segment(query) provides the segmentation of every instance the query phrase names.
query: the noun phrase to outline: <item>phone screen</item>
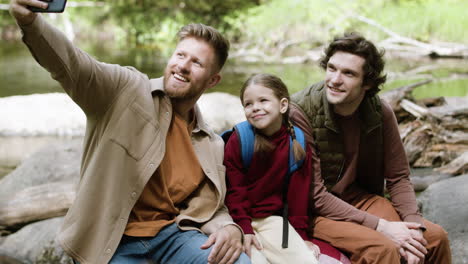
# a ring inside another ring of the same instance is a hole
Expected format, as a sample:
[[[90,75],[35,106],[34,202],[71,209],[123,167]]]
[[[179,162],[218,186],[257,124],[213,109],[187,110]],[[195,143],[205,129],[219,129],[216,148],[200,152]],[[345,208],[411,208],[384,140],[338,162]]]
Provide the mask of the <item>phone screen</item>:
[[[30,10],[34,12],[51,13],[60,13],[64,11],[66,3],[66,0],[40,0],[48,3],[48,5],[47,9],[43,9],[34,7],[29,7]]]

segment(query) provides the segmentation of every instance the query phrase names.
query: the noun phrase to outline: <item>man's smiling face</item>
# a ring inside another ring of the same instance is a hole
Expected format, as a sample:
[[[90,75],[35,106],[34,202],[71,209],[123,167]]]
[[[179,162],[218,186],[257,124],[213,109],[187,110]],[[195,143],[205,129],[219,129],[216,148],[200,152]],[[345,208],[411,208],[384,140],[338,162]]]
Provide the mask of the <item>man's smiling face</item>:
[[[328,102],[334,106],[335,112],[346,115],[351,114],[355,111],[363,99],[368,87],[363,86],[364,74],[363,66],[365,62],[364,58],[347,52],[338,51],[330,57],[326,67],[326,77],[325,75],[326,93]]]
[[[165,90],[169,97],[176,99],[188,99],[199,96],[203,91],[216,85],[219,80],[219,74],[217,73],[216,60],[214,49],[205,41],[198,39],[189,37],[180,41],[177,46],[174,52],[169,60],[164,73],[164,82]]]

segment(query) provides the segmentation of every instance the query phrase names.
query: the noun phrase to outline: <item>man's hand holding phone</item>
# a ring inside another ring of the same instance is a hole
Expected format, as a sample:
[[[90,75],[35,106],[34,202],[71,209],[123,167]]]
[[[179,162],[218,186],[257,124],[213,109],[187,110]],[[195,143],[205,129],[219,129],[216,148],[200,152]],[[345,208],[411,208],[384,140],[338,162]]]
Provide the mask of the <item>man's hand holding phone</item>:
[[[33,22],[37,15],[34,10],[42,10],[39,12],[62,12],[65,6],[66,0],[48,0],[49,2],[44,1],[40,0],[10,0],[10,13],[17,21],[19,25],[25,25],[29,24]]]
[[[45,9],[41,8],[37,8],[33,6],[30,6],[29,9],[34,12],[43,12],[56,13],[63,12],[65,7],[66,1],[67,0],[39,0],[47,3],[47,8]]]

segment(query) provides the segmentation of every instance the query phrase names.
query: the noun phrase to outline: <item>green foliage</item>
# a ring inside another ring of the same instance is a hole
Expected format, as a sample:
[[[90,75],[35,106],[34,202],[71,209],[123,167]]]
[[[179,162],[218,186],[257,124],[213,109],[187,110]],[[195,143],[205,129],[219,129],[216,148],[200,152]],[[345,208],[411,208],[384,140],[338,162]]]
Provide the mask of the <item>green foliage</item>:
[[[468,43],[468,34],[466,30],[468,26],[468,17],[464,14],[468,8],[468,1],[458,0],[399,0],[389,1],[357,0],[353,1],[343,0],[272,0],[260,6],[249,9],[245,12],[225,17],[226,22],[233,26],[232,31],[240,41],[249,43],[253,46],[258,44],[261,49],[267,48],[274,49],[279,43],[294,40],[302,41],[302,45],[312,47],[319,46],[331,39],[334,35],[341,34],[346,31],[359,31],[372,40],[381,40],[389,36],[381,30],[358,19],[357,16],[363,16],[400,35],[417,39],[423,41],[430,41],[435,40]]]
[[[436,40],[454,42],[468,43],[468,34],[466,29],[468,26],[468,16],[466,16],[466,10],[468,10],[468,1],[458,0],[401,0],[396,2],[390,1],[376,1],[374,7],[367,12],[368,17],[380,22],[384,26],[404,36],[417,39],[423,41],[431,41]]]
[[[160,0],[156,1],[144,0],[74,0],[73,2],[88,2],[105,3],[104,7],[100,5],[95,7],[68,7],[66,11],[70,16],[71,20],[87,33],[100,32],[112,32],[116,42],[125,45],[164,49],[174,44],[174,35],[181,26],[191,22],[208,24],[216,27],[228,35],[233,42],[239,42],[251,47],[262,49],[270,49],[289,41],[297,42],[301,48],[306,49],[322,45],[336,35],[346,31],[360,31],[373,40],[380,40],[389,36],[385,33],[357,19],[354,15],[362,15],[401,35],[424,41],[431,41],[435,40],[468,43],[468,16],[464,15],[468,7],[468,1],[460,0],[353,0],[213,0]],[[0,28],[14,23],[6,10],[0,10]],[[7,4],[10,0],[0,0],[1,4]],[[107,29],[102,28],[106,23],[110,25]]]
[[[111,8],[109,13],[109,17],[126,32],[127,40],[130,43],[163,49],[163,47],[172,46],[174,40],[174,36],[180,27],[188,23],[204,23],[219,28],[229,28],[223,17],[232,12],[241,10],[258,4],[258,1],[248,0],[193,0],[189,1],[181,0],[176,1],[168,0],[148,1],[150,0],[119,0],[117,1],[107,1]]]
[[[246,9],[260,4],[260,0],[160,0],[156,1],[148,0],[75,0],[69,2],[65,14],[69,16],[74,25],[79,28],[80,32],[86,32],[88,38],[95,38],[98,33],[112,33],[115,40],[122,45],[133,47],[137,46],[142,47],[157,48],[164,51],[166,46],[173,46],[175,33],[184,25],[190,23],[204,23],[223,30],[228,30],[230,26],[223,17],[235,12],[241,12]],[[14,23],[6,10],[0,10],[0,27]],[[71,2],[75,3],[86,2],[97,2],[95,7],[70,7]],[[103,25],[112,22],[113,28],[108,27],[103,30]],[[8,4],[9,0],[0,0],[0,3]]]
[[[7,25],[10,25],[14,23],[13,20],[10,15],[8,11],[9,10],[4,10],[0,9],[0,32],[1,34],[1,29]],[[6,5],[10,2],[7,0],[0,0],[0,5]]]

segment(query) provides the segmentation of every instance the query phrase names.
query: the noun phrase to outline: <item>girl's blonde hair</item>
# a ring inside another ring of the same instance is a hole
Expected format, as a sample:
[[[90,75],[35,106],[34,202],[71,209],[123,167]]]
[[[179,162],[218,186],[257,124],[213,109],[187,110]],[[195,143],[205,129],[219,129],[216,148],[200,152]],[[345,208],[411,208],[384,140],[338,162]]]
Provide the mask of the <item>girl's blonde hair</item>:
[[[240,95],[240,99],[243,106],[244,104],[243,98],[246,90],[249,86],[254,85],[260,85],[266,88],[271,89],[276,97],[280,100],[285,97],[289,102],[290,100],[289,93],[287,87],[281,79],[273,75],[264,73],[262,74],[256,74],[252,75],[246,80],[241,89]],[[283,124],[287,126],[289,134],[290,134],[293,141],[293,150],[295,161],[299,160],[304,159],[306,154],[305,151],[297,140],[292,124],[289,119],[289,106],[287,110],[283,115]],[[255,133],[255,144],[254,151],[261,153],[266,153],[273,150],[274,146],[262,135],[259,133]]]

